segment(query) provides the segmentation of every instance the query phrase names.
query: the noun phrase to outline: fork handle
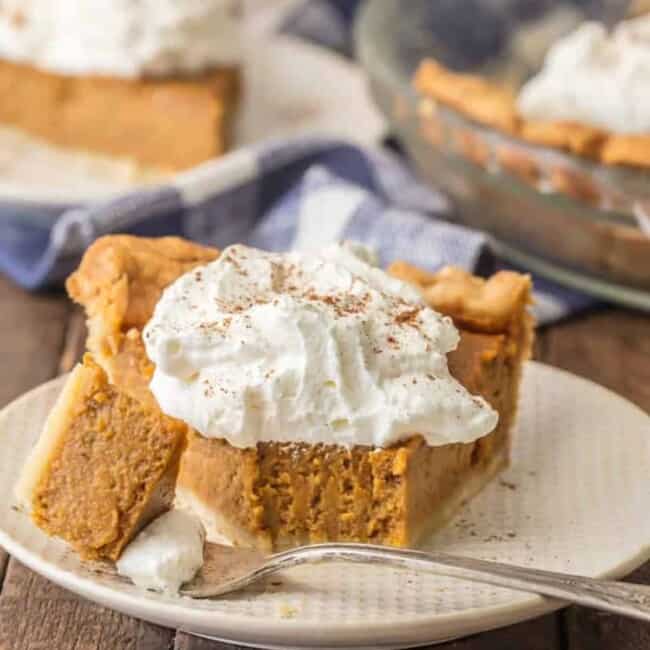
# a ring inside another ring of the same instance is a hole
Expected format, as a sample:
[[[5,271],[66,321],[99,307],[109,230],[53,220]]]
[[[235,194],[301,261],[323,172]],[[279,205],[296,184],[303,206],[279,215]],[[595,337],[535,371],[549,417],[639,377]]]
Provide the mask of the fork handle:
[[[271,563],[279,562],[285,568],[304,563],[345,561],[358,563],[387,565],[408,569],[420,569],[447,576],[545,596],[650,622],[650,587],[643,585],[596,579],[447,554],[439,552],[429,552],[363,544],[339,544],[333,543],[302,547],[271,556]]]

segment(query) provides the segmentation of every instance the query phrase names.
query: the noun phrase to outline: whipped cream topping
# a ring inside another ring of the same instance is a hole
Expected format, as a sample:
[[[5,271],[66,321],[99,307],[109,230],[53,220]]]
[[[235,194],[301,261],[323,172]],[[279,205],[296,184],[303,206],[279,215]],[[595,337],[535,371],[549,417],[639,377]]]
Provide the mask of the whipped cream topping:
[[[173,593],[178,592],[182,584],[192,579],[203,565],[203,555],[205,532],[199,519],[191,514],[178,510],[172,510],[159,517],[146,527],[126,548],[117,562],[116,566],[119,574],[129,578],[138,586],[142,588]]]
[[[620,23],[610,35],[600,23],[587,22],[559,41],[549,50],[542,70],[524,85],[518,99],[519,110],[527,119],[579,122],[615,133],[628,134],[650,132],[650,22],[650,15]]]
[[[124,77],[155,76],[197,72],[210,66],[232,63],[238,59],[240,47],[240,21],[237,15],[235,0],[4,0],[0,4],[0,57],[64,74],[89,75],[93,74]]]
[[[184,275],[165,290],[144,333],[145,350],[156,367],[150,387],[163,411],[188,423],[206,437],[224,438],[235,447],[251,447],[262,441],[297,442],[385,447],[419,432],[430,445],[472,441],[492,431],[499,416],[482,398],[470,395],[449,373],[446,354],[456,348],[460,336],[450,319],[427,307],[414,287],[392,277],[358,257],[351,248],[336,245],[317,253],[269,253],[238,245],[227,248],[215,262]]]

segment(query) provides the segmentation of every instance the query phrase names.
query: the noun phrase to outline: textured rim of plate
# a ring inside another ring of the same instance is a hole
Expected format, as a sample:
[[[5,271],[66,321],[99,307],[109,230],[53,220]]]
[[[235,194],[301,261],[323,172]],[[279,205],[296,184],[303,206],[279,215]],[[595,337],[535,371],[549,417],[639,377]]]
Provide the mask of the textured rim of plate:
[[[56,583],[88,599],[124,613],[168,627],[182,628],[189,632],[240,643],[283,647],[288,638],[296,648],[323,648],[368,647],[368,626],[361,623],[340,624],[335,628],[328,624],[326,631],[310,622],[301,624],[299,619],[257,620],[251,617],[215,611],[197,610],[183,606],[183,600],[179,599],[179,605],[150,600],[109,588],[51,564],[26,548],[0,528],[0,543],[10,555],[36,572]],[[532,595],[523,598],[518,603],[471,609],[437,616],[412,616],[399,622],[372,623],[373,637],[386,640],[373,643],[371,647],[391,648],[430,643],[467,635],[520,622],[561,608],[565,603]],[[646,413],[634,404],[606,388],[571,373],[536,362],[528,362],[528,373],[559,373],[579,385],[601,393],[646,417]],[[623,576],[650,559],[650,545],[644,544],[637,551],[597,577],[612,578]],[[24,403],[38,398],[65,378],[59,377],[36,388],[15,400],[0,412],[0,423],[11,410],[22,408]],[[327,635],[327,646],[322,646],[322,636]],[[219,631],[215,631],[215,623],[219,624]]]
[[[60,190],[55,187],[49,188],[42,187],[36,188],[26,185],[4,182],[0,174],[0,205],[5,202],[28,206],[46,205],[53,207],[64,207],[81,203],[111,199],[121,194],[132,192],[145,187],[151,187],[171,181],[191,169],[150,184],[134,184],[115,189],[105,188],[88,191],[79,188]],[[281,34],[268,34],[262,30],[259,34],[253,31],[256,45],[255,51],[264,51],[275,43],[282,47],[289,47],[296,50],[295,56],[308,56],[311,60],[318,59],[323,66],[336,67],[338,74],[345,74],[349,79],[356,78],[360,88],[365,88],[365,79],[363,70],[340,56],[326,49],[289,35]],[[370,125],[370,137],[364,136],[362,141],[369,143],[379,139],[385,131],[383,118],[377,109],[377,123]],[[237,151],[240,147],[236,141],[230,152]],[[368,97],[368,105],[375,109],[373,101]],[[334,132],[331,136],[346,140],[346,136],[338,136]],[[260,39],[267,42],[260,44]]]

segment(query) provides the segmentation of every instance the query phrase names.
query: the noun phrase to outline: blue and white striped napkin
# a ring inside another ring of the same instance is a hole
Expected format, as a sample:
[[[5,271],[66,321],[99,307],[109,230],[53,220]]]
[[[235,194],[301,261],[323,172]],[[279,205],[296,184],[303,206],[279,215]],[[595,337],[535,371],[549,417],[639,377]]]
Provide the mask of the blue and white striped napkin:
[[[36,222],[5,209],[0,214],[0,269],[28,289],[58,286],[77,265],[85,249],[97,237],[114,232],[127,232],[146,236],[179,235],[220,248],[239,241],[268,250],[311,249],[342,239],[354,239],[375,248],[383,265],[400,258],[431,271],[452,263],[485,275],[505,265],[491,252],[489,236],[449,222],[452,213],[446,198],[416,180],[402,159],[383,149],[361,149],[343,142],[311,138],[302,138],[289,141],[273,141],[238,151],[173,178],[167,185],[132,193],[107,203],[84,207],[69,207],[47,227],[47,219]],[[593,304],[592,298],[539,281],[537,285],[537,316],[540,323],[550,323]]]

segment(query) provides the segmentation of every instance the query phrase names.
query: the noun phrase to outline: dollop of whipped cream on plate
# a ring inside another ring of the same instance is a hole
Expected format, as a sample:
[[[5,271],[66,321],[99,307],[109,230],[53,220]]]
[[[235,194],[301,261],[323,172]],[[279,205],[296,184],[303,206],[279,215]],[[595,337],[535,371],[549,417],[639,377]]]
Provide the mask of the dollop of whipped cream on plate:
[[[650,133],[650,16],[643,16],[619,24],[610,34],[601,23],[586,22],[567,36],[557,41],[547,54],[542,70],[524,85],[518,97],[518,107],[524,117],[535,120],[579,122],[619,134]]]
[[[126,548],[117,562],[116,566],[119,574],[128,577],[139,587],[156,591],[164,591],[170,593],[177,593],[181,586],[192,579],[203,565],[205,534],[203,527],[199,519],[193,515],[180,510],[171,510],[156,519],[140,532]]]
[[[232,63],[240,57],[240,22],[234,0],[4,0],[0,5],[0,57],[26,63],[62,74],[85,75],[95,74],[122,77],[156,76],[197,72],[211,66]]]
[[[270,253],[238,245],[226,248],[215,262],[187,273],[165,290],[143,335],[148,356],[157,365],[150,386],[163,412],[187,422],[205,437],[225,438],[233,447],[252,447],[263,441],[315,443],[385,447],[418,433],[431,445],[473,441],[494,429],[498,415],[482,398],[472,395],[449,374],[446,355],[458,345],[459,335],[451,320],[425,305],[416,289],[364,261],[349,247],[337,245],[315,253]]]

